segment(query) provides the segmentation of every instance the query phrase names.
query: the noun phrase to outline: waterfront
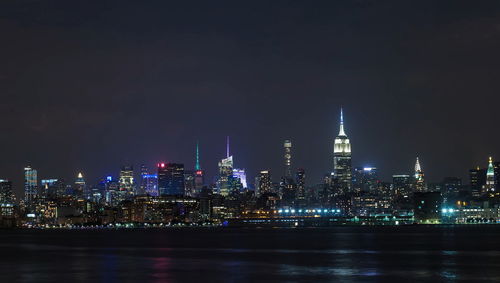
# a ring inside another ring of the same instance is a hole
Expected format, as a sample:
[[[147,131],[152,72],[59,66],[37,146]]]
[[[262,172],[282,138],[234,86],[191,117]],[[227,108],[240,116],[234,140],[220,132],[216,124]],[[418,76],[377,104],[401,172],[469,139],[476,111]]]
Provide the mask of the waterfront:
[[[453,282],[460,281],[500,281],[500,248],[498,244],[499,226],[464,226],[391,226],[278,229],[193,228],[94,230],[3,230],[0,234],[0,244],[2,252],[0,282],[66,282],[70,281],[81,282],[128,282],[141,281],[152,282],[193,281],[208,280],[212,282],[259,281],[336,281],[340,280],[364,282],[369,281],[432,280]]]

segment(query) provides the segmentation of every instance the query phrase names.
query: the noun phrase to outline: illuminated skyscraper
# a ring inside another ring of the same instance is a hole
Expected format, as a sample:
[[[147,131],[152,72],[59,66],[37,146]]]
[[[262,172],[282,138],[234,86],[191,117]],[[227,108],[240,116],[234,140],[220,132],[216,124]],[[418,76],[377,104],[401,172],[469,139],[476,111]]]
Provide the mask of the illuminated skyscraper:
[[[418,156],[416,159],[415,168],[415,172],[414,176],[415,182],[415,191],[419,192],[423,192],[427,190],[426,189],[424,177],[424,173],[421,167]]]
[[[486,179],[485,192],[494,192],[495,190],[495,177],[493,164],[492,157],[489,157],[489,161],[487,170],[486,175]]]
[[[284,143],[284,164],[285,168],[284,176],[286,179],[290,179],[292,178],[291,167],[291,156],[292,144],[290,140],[285,140]]]
[[[12,188],[12,182],[8,180],[0,179],[0,205],[3,204],[14,204],[15,200]]]
[[[158,189],[160,195],[177,195],[179,196],[184,195],[185,191],[184,180],[184,165],[175,163],[159,163],[158,166]]]
[[[477,169],[473,169],[469,170],[471,193],[473,197],[477,197],[481,196],[482,190],[483,188],[486,184],[486,170],[479,167],[475,168]]]
[[[37,170],[34,169],[30,166],[28,166],[24,168],[24,180],[25,202],[27,206],[28,207],[32,207],[31,206],[37,195]]]
[[[354,169],[352,183],[353,181],[353,188],[358,191],[372,192],[378,188],[378,184],[379,180],[378,179],[377,168],[373,167],[356,167]]]
[[[195,171],[191,170],[185,170],[184,173],[184,191],[185,195],[191,197],[195,197],[197,194],[195,187]]]
[[[167,176],[168,174],[167,168],[165,163],[159,163],[157,167],[157,175],[158,189],[159,195],[166,194],[166,193],[168,182]]]
[[[115,206],[119,204],[123,199],[123,197],[120,193],[119,188],[119,182],[116,180],[111,176],[107,176],[105,180],[103,180],[105,198],[105,202],[109,205],[111,206]]]
[[[301,168],[298,168],[296,174],[296,185],[297,189],[296,198],[299,202],[300,203],[306,200],[305,182],[306,175],[305,174],[305,170]]]
[[[262,170],[264,171],[260,171],[257,181],[256,188],[259,196],[260,195],[273,192],[272,191],[272,183],[271,178],[270,171],[266,170]]]
[[[204,172],[201,168],[200,161],[199,149],[199,145],[197,142],[196,147],[196,159],[194,176],[194,180],[195,194],[198,195],[200,194],[202,189],[204,185]]]
[[[202,170],[196,170],[195,173],[195,190],[197,194],[201,193],[201,191],[203,188],[205,183],[204,182],[204,171]]]
[[[86,185],[82,172],[78,173],[77,177],[75,181],[74,188],[73,192],[76,197],[83,197],[86,191]]]
[[[495,191],[500,191],[500,162],[497,161],[493,163],[494,170],[495,184]]]
[[[410,175],[402,174],[398,175],[394,175],[392,176],[393,180],[393,189],[394,193],[398,196],[409,196],[412,192],[411,187],[412,187],[411,183],[411,179],[412,179]]]
[[[148,170],[149,169],[145,166],[147,165],[142,164],[140,168],[140,184],[138,189],[136,193],[137,195],[141,195],[146,194],[146,191],[147,181],[145,177],[147,175],[149,175]]]
[[[45,198],[52,199],[53,199],[57,197],[58,187],[58,179],[42,179],[41,182],[41,196],[42,194]]]
[[[341,108],[340,117],[340,126],[339,133],[334,142],[334,177],[337,181],[338,186],[341,191],[347,192],[351,190],[352,173],[351,164],[351,145],[349,139],[345,133],[344,129],[343,112]]]
[[[233,168],[233,177],[236,178],[240,179],[241,185],[242,183],[243,188],[247,188],[248,187],[247,184],[245,169],[239,169],[235,168],[234,170]]]
[[[197,141],[196,146],[196,157],[195,170],[201,170],[200,162],[199,157],[199,144]]]
[[[152,196],[157,196],[159,195],[158,188],[158,175],[156,174],[149,174],[143,176],[143,179],[146,185],[145,188],[145,194]]]
[[[120,171],[119,178],[119,188],[121,193],[122,191],[122,194],[129,195],[133,195],[134,193],[134,184],[133,167],[131,166],[123,166]]]
[[[230,180],[228,179],[232,178],[233,174],[233,156],[230,155],[229,146],[229,137],[227,137],[226,154],[226,158],[222,159],[218,164],[219,170],[219,175],[217,181],[217,188],[220,194],[224,196],[228,195],[231,187]]]

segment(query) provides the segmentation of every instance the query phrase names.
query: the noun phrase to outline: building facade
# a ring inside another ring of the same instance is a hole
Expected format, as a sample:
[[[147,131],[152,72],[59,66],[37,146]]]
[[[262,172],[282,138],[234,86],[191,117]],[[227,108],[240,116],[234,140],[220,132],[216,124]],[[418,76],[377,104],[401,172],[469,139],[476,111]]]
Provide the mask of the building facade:
[[[25,196],[24,198],[25,204],[29,209],[33,205],[35,200],[37,196],[37,170],[34,169],[30,166],[28,166],[24,168],[24,189]]]
[[[178,195],[179,196],[185,194],[184,177],[184,165],[176,163],[159,163],[158,166],[158,188],[160,196]]]
[[[338,136],[334,139],[334,172],[334,177],[337,181],[337,185],[341,191],[346,192],[351,191],[352,185],[352,177],[351,154],[351,146],[350,141],[345,132],[344,128],[343,113],[341,108],[340,119],[340,127]]]
[[[420,164],[419,158],[417,157],[416,159],[414,176],[415,186],[415,191],[418,192],[423,192],[427,191],[427,190],[424,178],[424,173]]]

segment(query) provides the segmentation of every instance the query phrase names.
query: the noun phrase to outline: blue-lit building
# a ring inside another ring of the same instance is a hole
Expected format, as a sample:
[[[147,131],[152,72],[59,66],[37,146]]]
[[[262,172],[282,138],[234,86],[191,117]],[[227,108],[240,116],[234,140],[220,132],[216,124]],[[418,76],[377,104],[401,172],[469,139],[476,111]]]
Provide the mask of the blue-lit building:
[[[158,188],[158,175],[156,174],[147,174],[142,176],[142,183],[144,184],[145,188],[145,194],[152,196],[157,196],[159,195]]]
[[[184,165],[176,163],[158,163],[158,189],[160,196],[175,195],[184,195],[185,191],[184,182]]]

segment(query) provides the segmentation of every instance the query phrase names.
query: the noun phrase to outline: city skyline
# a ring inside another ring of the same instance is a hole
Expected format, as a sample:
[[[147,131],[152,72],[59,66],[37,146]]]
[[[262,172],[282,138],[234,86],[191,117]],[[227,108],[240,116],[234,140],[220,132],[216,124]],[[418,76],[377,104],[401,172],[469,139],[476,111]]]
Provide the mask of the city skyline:
[[[447,2],[454,8],[450,12],[444,2],[411,3],[332,2],[287,4],[276,2],[263,6],[258,3],[228,3],[217,8],[206,3],[198,5],[157,3],[137,8],[130,3],[113,1],[88,1],[84,4],[52,5],[43,1],[4,1],[0,6],[2,25],[3,44],[1,48],[0,87],[3,99],[0,105],[0,148],[5,162],[0,163],[0,174],[13,180],[18,189],[23,176],[17,172],[30,163],[46,175],[60,175],[69,178],[82,169],[92,179],[114,172],[123,164],[155,164],[160,158],[183,163],[191,168],[194,143],[199,140],[203,154],[202,163],[209,176],[217,172],[216,161],[224,155],[224,136],[233,136],[233,150],[249,172],[258,172],[263,166],[281,171],[281,160],[276,154],[284,139],[290,138],[294,145],[294,164],[308,169],[311,179],[318,180],[330,167],[331,138],[336,134],[338,118],[337,112],[341,105],[349,115],[346,124],[356,152],[352,158],[353,164],[377,166],[386,180],[400,168],[412,169],[414,156],[420,156],[426,170],[428,180],[436,180],[444,176],[467,176],[466,168],[481,165],[488,156],[500,157],[497,141],[500,134],[495,130],[499,83],[493,72],[500,61],[496,11],[499,3],[472,6],[460,1]]]
[[[418,155],[413,170],[404,171],[400,170],[396,172],[383,174],[379,167],[371,165],[365,165],[351,164],[351,149],[350,140],[347,136],[344,124],[344,113],[343,108],[340,108],[340,116],[338,124],[339,130],[337,137],[332,141],[333,149],[331,156],[334,161],[331,170],[323,173],[322,177],[331,173],[332,175],[336,174],[346,185],[345,189],[349,191],[352,183],[351,178],[354,169],[359,168],[377,169],[377,175],[380,181],[385,182],[392,182],[394,176],[404,174],[413,175],[417,181],[417,191],[423,191],[425,186],[431,183],[439,183],[449,177],[457,177],[455,176],[441,176],[441,179],[429,181],[423,178],[423,173]],[[307,169],[300,166],[294,167],[293,151],[291,151],[293,140],[289,139],[284,140],[285,154],[285,169],[283,173],[278,170],[271,170],[265,166],[258,170],[253,172],[245,171],[245,167],[240,164],[234,165],[234,156],[230,151],[230,137],[226,136],[225,158],[223,158],[223,163],[230,159],[230,166],[231,170],[242,170],[245,179],[248,175],[250,180],[258,176],[261,170],[269,171],[273,182],[278,182],[281,177],[290,178],[289,172],[293,175],[291,172]],[[109,174],[104,174],[95,179],[87,178],[89,185],[96,185],[103,180],[111,177],[116,180],[122,180],[123,170],[128,170],[126,174],[133,178],[129,183],[130,188],[125,190],[131,191],[133,186],[141,186],[141,177],[145,168],[149,168],[148,174],[155,174],[154,165],[141,163],[140,165],[141,171],[137,170],[139,164],[120,165],[121,169]],[[207,175],[206,170],[201,164],[200,157],[200,145],[198,140],[195,144],[193,167],[188,166],[189,162],[179,161],[170,161],[160,160],[156,162],[158,168],[168,163],[175,166],[180,165],[183,169],[188,170],[200,171],[203,167],[203,175],[206,181],[205,185],[216,184],[208,180],[214,180],[220,174]],[[464,184],[470,184],[470,170],[477,167],[485,169],[488,168],[488,176],[491,176],[491,182],[493,182],[493,175],[492,158],[490,155],[486,166],[471,166],[467,171],[467,178],[458,177],[465,180]],[[86,170],[81,170],[76,173],[76,177],[62,178],[59,176],[48,176],[42,175],[37,180],[43,180],[49,178],[54,178],[65,181],[68,184],[83,178],[82,173]],[[14,183],[14,192],[19,196],[24,196],[29,190],[24,182],[21,192]],[[321,184],[324,180],[323,178],[316,180],[308,180],[307,186],[311,186]],[[348,165],[345,165],[342,160],[345,158],[344,152],[348,152]],[[248,187],[246,180],[244,182],[244,188],[252,188],[254,184],[250,182]],[[25,170],[32,170],[32,165],[30,164],[25,166]],[[389,174],[390,178],[384,179],[379,176]],[[35,179],[39,169],[33,168]],[[336,169],[337,163],[341,164],[340,169]],[[4,177],[5,180],[12,180],[13,178]],[[135,183],[133,180],[136,176],[139,177]],[[231,175],[238,173],[231,171]],[[341,161],[336,161],[339,157]],[[238,167],[244,169],[235,169]],[[161,185],[159,189],[161,193]]]
[[[496,248],[500,231],[500,141],[498,106],[500,102],[500,1],[441,0],[251,1],[9,0],[0,2],[0,236],[2,251],[0,282],[36,281],[59,282],[309,282],[492,281],[500,279],[500,250]]]

